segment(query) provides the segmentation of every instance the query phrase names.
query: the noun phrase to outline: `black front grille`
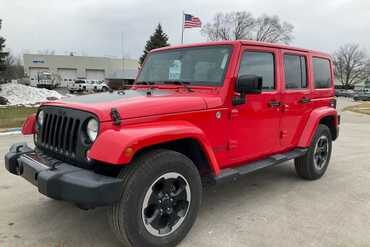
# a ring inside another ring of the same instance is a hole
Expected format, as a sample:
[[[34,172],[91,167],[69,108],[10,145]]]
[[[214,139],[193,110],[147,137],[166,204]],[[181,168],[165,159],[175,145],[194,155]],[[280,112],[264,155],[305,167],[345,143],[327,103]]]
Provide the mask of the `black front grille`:
[[[68,161],[73,161],[79,163],[87,163],[86,156],[86,152],[89,148],[91,144],[86,136],[84,128],[85,128],[88,120],[94,116],[93,114],[86,112],[72,109],[57,107],[43,107],[39,109],[44,111],[44,121],[43,125],[38,127],[38,129],[36,144],[38,148],[47,153],[48,153],[57,158]]]
[[[78,131],[80,127],[80,120],[71,117],[58,115],[51,113],[46,113],[44,118],[45,123],[41,129],[41,144],[48,148],[57,152],[64,153],[68,155],[76,155],[76,141],[78,135]]]

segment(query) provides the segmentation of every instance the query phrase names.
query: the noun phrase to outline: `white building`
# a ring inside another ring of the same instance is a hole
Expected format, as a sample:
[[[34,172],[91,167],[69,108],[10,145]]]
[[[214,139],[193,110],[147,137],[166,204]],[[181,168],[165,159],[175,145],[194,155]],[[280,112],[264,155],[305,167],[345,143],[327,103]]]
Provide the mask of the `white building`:
[[[31,85],[35,85],[38,79],[37,74],[44,71],[59,75],[61,79],[61,86],[66,86],[70,83],[73,83],[76,79],[83,78],[89,80],[102,80],[112,78],[124,80],[134,80],[139,66],[137,60],[131,59],[122,59],[102,57],[75,56],[57,55],[23,54],[25,72],[30,79]],[[117,75],[130,76],[130,78],[117,78]]]

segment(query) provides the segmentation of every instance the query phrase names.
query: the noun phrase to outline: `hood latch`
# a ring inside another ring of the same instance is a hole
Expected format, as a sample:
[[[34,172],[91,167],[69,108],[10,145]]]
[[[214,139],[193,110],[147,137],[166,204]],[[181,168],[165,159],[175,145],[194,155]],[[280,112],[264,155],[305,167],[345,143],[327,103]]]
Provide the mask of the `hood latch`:
[[[121,117],[117,109],[115,108],[111,108],[111,117],[114,125],[120,125],[121,123]]]

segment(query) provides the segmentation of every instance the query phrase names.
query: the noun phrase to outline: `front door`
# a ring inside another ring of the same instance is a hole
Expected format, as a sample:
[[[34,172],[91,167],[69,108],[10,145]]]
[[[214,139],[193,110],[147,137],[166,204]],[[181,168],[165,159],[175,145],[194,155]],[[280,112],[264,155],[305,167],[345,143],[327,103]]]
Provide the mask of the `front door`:
[[[245,104],[233,106],[231,113],[231,123],[229,145],[230,162],[234,164],[247,162],[267,156],[275,152],[281,148],[279,140],[279,123],[281,114],[280,107],[280,88],[279,88],[277,67],[278,50],[273,48],[251,47],[243,47],[242,54],[239,63],[239,69],[236,76],[247,75],[254,75],[262,77],[263,90],[261,94],[250,94],[246,95]]]
[[[311,98],[310,79],[307,72],[308,71],[308,58],[306,54],[301,52],[282,51],[282,55],[281,58],[284,69],[282,95],[282,107],[281,132],[280,137],[282,148],[287,149],[294,147],[297,143],[311,111]]]

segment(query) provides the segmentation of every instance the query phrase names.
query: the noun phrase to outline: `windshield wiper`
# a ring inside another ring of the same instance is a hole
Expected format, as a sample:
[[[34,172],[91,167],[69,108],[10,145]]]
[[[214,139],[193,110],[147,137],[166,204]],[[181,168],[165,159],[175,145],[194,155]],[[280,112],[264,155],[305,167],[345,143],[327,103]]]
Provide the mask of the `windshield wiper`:
[[[134,85],[155,85],[155,82],[151,81],[141,81],[134,83]],[[151,90],[155,89],[155,87],[153,86],[149,86],[151,87],[148,87],[146,93],[148,94],[146,95],[151,95]]]
[[[187,88],[188,92],[193,92],[193,90],[189,87],[190,83],[185,81],[177,80],[169,80],[165,81],[160,81],[164,84],[177,84],[182,85],[186,90]]]

